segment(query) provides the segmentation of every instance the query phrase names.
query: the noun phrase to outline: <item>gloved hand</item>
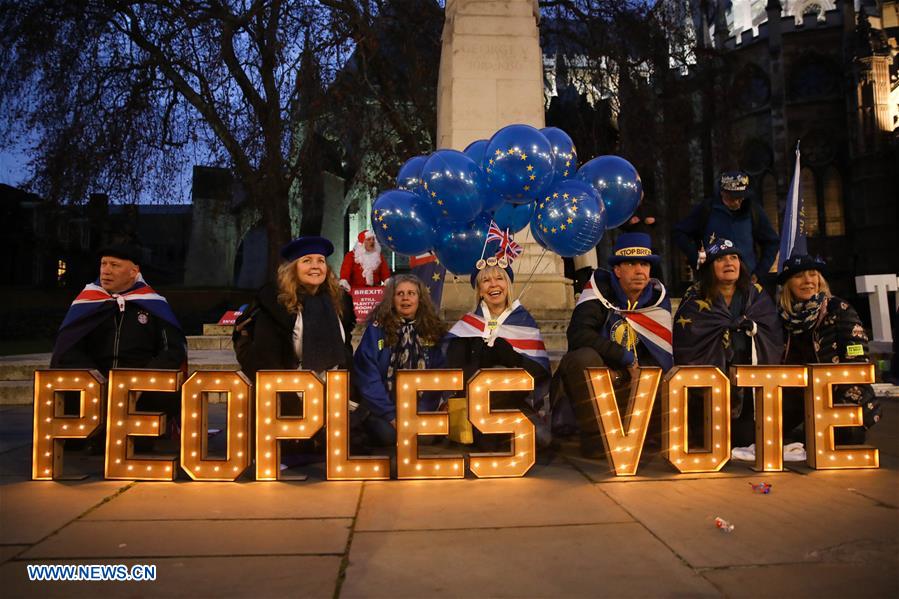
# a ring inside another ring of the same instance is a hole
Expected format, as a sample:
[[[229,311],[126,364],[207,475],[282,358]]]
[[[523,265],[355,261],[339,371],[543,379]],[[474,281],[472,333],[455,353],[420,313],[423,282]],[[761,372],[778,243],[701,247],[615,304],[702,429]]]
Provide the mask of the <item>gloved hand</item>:
[[[736,330],[743,332],[751,336],[754,336],[757,330],[756,324],[751,320],[743,316],[738,321],[736,324]]]
[[[500,338],[495,338],[493,346],[493,354],[497,363],[507,367],[519,367],[522,363],[522,357],[511,345],[506,339]]]

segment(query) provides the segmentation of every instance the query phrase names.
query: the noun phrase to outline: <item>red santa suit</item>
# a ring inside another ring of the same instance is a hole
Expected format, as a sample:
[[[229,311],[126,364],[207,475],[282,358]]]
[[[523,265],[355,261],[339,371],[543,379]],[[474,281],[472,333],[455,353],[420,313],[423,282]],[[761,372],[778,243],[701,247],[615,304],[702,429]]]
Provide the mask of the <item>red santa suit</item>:
[[[364,245],[365,239],[369,237],[374,238],[374,234],[367,230],[358,234],[358,241],[353,250],[346,253],[340,271],[340,285],[348,291],[352,288],[370,286],[380,286],[391,276],[390,270],[381,255],[381,249],[376,239],[374,241],[374,250],[366,251]]]

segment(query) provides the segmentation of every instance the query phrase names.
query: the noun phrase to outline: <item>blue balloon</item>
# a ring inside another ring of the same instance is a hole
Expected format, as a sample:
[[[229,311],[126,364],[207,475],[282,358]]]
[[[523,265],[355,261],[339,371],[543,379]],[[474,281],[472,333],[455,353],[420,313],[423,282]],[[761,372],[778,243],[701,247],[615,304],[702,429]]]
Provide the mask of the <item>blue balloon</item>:
[[[431,250],[434,240],[435,217],[427,200],[416,194],[406,190],[388,190],[381,194],[373,204],[371,216],[372,227],[379,242],[394,251],[406,255],[416,255]]]
[[[500,229],[509,229],[512,233],[516,233],[523,229],[529,223],[534,212],[535,205],[534,203],[519,205],[505,203],[496,211],[493,218],[495,222]]]
[[[615,228],[628,221],[636,210],[643,196],[642,183],[638,173],[631,163],[621,157],[612,155],[607,155],[594,158],[583,165],[577,173],[577,179],[584,181],[591,185],[601,196],[606,209],[607,228]]]
[[[401,190],[405,190],[417,193],[424,193],[421,189],[421,174],[423,167],[427,160],[427,156],[416,156],[406,161],[401,167],[397,177],[397,187]]]
[[[560,182],[550,189],[544,197],[538,200],[532,223],[536,223],[543,241],[548,249],[564,257],[571,257],[583,254],[593,249],[601,239],[605,230],[605,208],[601,197],[590,185],[582,181],[570,179]]]
[[[423,193],[439,218],[455,222],[469,222],[483,210],[482,192],[487,188],[482,171],[475,162],[461,152],[454,150],[438,150],[429,157],[422,170],[421,176]]]
[[[520,204],[529,202],[543,195],[546,188],[551,185],[554,174],[554,165],[551,143],[540,131],[531,126],[518,124],[504,127],[491,138],[486,150],[483,167],[489,186],[509,202]]]
[[[554,127],[547,127],[540,130],[547,138],[551,144],[555,170],[554,183],[569,178],[574,178],[577,172],[577,153],[573,142],[568,134],[561,129]]]
[[[483,167],[483,159],[488,144],[488,140],[482,139],[481,140],[477,140],[469,144],[463,151],[463,153],[474,161],[479,167]]]
[[[540,227],[539,222],[536,218],[536,211],[530,222],[529,228],[532,236],[536,243],[541,247],[545,249],[548,249],[545,241],[544,241],[542,236],[543,234]]]
[[[457,275],[468,275],[476,268],[476,263],[481,256],[490,222],[490,214],[482,213],[470,223],[463,223],[442,222],[437,226],[434,243],[434,251],[441,264],[451,272]]]
[[[488,189],[482,194],[483,212],[488,212],[493,213],[499,210],[506,203],[503,197]]]

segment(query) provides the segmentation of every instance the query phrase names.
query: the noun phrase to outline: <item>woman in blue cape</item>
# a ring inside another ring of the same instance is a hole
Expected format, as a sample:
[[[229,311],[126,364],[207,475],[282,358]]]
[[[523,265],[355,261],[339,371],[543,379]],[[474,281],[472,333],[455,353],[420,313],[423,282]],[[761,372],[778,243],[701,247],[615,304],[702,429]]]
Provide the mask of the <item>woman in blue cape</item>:
[[[772,300],[759,285],[752,283],[749,272],[738,249],[730,240],[719,239],[706,249],[707,260],[699,268],[699,281],[686,292],[674,317],[673,345],[675,365],[714,365],[727,375],[730,366],[740,364],[779,364],[782,351],[782,328]],[[753,443],[755,438],[753,397],[750,389],[731,387],[732,445],[735,449],[735,456],[749,458],[749,454],[742,455],[739,450]],[[698,414],[700,418],[696,422],[690,421],[691,437],[700,432],[701,410],[691,410],[691,414]]]
[[[416,276],[403,274],[392,277],[385,286],[384,299],[371,313],[367,327],[354,356],[353,380],[357,396],[370,413],[363,423],[372,441],[378,445],[396,445],[396,420],[395,381],[397,371],[403,369],[429,369],[444,367],[439,343],[447,329],[437,315],[426,287]],[[434,411],[438,406],[440,395],[436,393],[421,393],[418,411]]]

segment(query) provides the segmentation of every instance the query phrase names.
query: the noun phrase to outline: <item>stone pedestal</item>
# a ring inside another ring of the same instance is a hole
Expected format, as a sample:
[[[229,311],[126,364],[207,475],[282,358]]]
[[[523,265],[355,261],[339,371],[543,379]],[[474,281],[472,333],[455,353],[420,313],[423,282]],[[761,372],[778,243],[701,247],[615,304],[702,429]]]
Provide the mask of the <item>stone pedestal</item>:
[[[539,10],[536,0],[447,0],[439,77],[437,146],[463,150],[472,141],[489,138],[499,129],[507,125],[521,123],[540,128],[544,126],[543,81],[542,56],[537,25]],[[523,287],[533,271],[532,283],[522,301],[537,318],[567,317],[574,305],[570,281],[564,278],[562,261],[556,254],[547,251],[541,260],[542,248],[533,240],[526,229],[515,238],[526,250],[513,266],[516,276],[515,295]],[[448,317],[472,309],[473,296],[467,276],[457,278],[447,274],[442,306]]]

